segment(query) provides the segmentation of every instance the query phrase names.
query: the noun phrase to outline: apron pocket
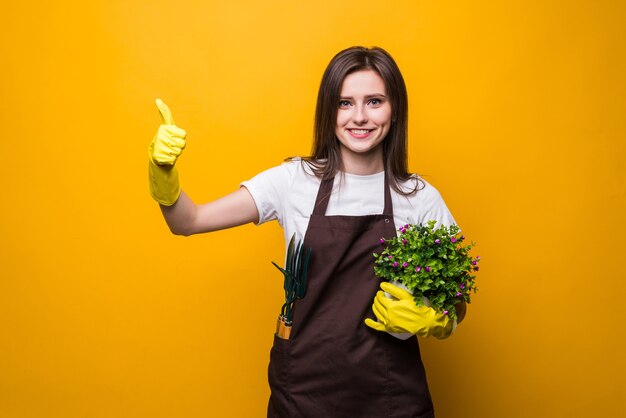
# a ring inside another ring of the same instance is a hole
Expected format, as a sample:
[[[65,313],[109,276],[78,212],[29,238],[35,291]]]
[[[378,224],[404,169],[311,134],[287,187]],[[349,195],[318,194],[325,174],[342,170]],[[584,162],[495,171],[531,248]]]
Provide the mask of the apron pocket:
[[[268,417],[282,417],[291,415],[287,411],[291,411],[291,398],[289,394],[289,369],[291,361],[290,351],[291,341],[280,338],[274,335],[274,342],[270,352],[270,360],[268,368],[268,380],[271,392],[268,408]]]

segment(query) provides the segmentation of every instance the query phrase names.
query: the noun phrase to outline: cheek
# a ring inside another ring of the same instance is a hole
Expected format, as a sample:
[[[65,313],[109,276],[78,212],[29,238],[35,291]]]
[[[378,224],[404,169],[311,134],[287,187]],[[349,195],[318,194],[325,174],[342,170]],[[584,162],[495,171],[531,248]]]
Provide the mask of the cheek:
[[[384,115],[380,115],[382,116],[381,121],[381,125],[384,125],[385,137],[389,131],[391,127],[392,121],[392,113],[390,108]]]
[[[374,120],[380,125],[385,125],[391,123],[392,115],[392,108],[390,103],[385,103],[384,105],[376,109],[376,110],[371,116],[372,120]]]
[[[336,122],[336,127],[338,128],[345,125],[347,119],[344,112],[339,112],[337,113]]]
[[[387,110],[386,115],[386,119],[388,123],[391,123],[393,117],[393,113],[391,108],[390,106]]]

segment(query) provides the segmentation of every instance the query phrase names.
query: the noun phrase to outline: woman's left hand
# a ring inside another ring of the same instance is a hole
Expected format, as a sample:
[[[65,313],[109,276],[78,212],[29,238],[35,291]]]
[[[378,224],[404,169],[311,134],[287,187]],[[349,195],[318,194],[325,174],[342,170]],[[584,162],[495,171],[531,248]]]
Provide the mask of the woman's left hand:
[[[413,296],[408,292],[387,282],[382,282],[381,287],[382,291],[377,291],[372,308],[379,322],[368,318],[364,321],[366,325],[378,331],[401,334],[408,333],[424,337],[433,336],[439,339],[447,338],[453,331],[455,326],[455,321],[449,318],[449,316],[439,312],[432,308],[424,305],[416,306]],[[391,294],[395,299],[388,298],[384,292]]]

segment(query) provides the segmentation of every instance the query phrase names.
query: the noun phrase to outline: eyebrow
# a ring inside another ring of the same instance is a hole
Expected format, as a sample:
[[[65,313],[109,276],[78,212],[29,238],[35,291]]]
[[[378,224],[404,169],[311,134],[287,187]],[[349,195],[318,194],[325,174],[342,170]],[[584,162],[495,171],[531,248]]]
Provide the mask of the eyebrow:
[[[375,98],[379,98],[381,97],[385,98],[387,97],[383,94],[373,94],[364,96],[366,100],[367,99]],[[353,97],[351,96],[340,96],[340,99],[353,99]]]

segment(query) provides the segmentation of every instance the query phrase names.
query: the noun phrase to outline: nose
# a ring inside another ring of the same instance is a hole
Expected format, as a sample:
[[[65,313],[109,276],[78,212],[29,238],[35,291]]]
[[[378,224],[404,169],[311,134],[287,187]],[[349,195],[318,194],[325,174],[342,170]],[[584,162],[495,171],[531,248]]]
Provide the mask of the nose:
[[[355,106],[354,118],[353,118],[355,123],[359,125],[365,124],[368,120],[366,108],[364,105],[358,105],[360,106]]]

